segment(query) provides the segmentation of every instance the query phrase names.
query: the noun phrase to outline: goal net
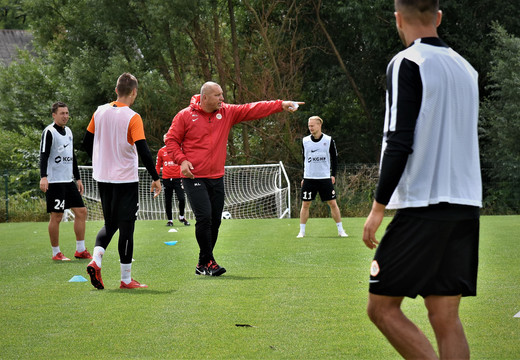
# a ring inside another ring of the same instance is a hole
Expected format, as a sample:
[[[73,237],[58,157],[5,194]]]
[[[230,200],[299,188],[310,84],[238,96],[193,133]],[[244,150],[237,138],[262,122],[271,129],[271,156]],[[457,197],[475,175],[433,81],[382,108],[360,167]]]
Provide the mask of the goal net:
[[[290,217],[290,183],[282,162],[277,164],[230,166],[226,166],[224,180],[226,197],[223,211],[230,213],[226,216],[235,219],[278,218]],[[139,167],[139,205],[138,220],[166,220],[164,201],[164,190],[155,200],[150,190],[152,179],[144,167]],[[92,166],[79,166],[80,173],[84,188],[83,198],[88,211],[88,220],[102,220],[103,216],[97,184],[92,178]],[[178,201],[174,191],[172,208],[174,220],[178,217]],[[195,219],[190,204],[186,200],[185,216],[189,219]]]

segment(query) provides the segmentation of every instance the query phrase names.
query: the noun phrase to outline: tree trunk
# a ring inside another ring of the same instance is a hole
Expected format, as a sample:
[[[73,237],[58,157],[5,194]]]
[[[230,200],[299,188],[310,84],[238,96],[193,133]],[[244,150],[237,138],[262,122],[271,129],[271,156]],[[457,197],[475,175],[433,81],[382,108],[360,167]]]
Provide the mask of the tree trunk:
[[[183,89],[184,91],[184,86],[182,78],[180,71],[179,64],[176,56],[175,51],[171,37],[170,30],[171,32],[170,26],[168,22],[166,22],[164,32],[164,38],[170,55],[170,59],[176,82],[180,88],[182,93]]]
[[[277,82],[277,88],[282,90],[283,84],[281,78],[280,72],[276,58],[273,51],[271,43],[268,37],[267,33],[268,23],[266,27],[262,23],[255,9],[250,5],[248,0],[244,0],[245,5],[252,14],[256,22],[261,36],[267,49],[275,75],[275,78]]]
[[[338,61],[341,68],[347,77],[355,93],[359,100],[364,113],[367,118],[367,124],[372,124],[373,122],[371,114],[367,107],[365,100],[363,96],[359,90],[355,81],[351,74],[347,68],[342,58],[324,24],[320,16],[321,0],[319,0],[317,4],[314,3],[316,14],[317,22],[327,39]]]
[[[234,9],[233,0],[228,0],[228,6],[230,21],[232,44],[234,67],[234,81],[237,90],[235,99],[238,103],[242,104],[244,100],[240,68],[240,61],[237,36],[236,33],[236,24],[234,14]],[[250,150],[248,128],[246,124],[242,123],[241,127],[242,129],[242,134],[243,150],[246,164],[250,164]],[[233,128],[229,135],[228,144],[230,144],[230,153],[232,156],[236,156],[236,150],[233,139]]]
[[[199,61],[200,67],[204,81],[211,81],[211,74],[206,43],[205,40],[207,36],[201,29],[199,22],[199,17],[195,16],[191,24],[193,29],[193,34],[187,27],[186,32],[191,39],[193,43],[196,50]]]

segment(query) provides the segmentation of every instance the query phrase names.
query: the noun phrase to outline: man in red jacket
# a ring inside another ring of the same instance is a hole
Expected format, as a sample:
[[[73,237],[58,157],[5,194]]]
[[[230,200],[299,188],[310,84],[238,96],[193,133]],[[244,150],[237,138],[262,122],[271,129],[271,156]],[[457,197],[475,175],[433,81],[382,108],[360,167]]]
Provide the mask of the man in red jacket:
[[[219,276],[226,272],[225,268],[219,266],[213,256],[213,250],[217,241],[225,195],[223,178],[227,149],[227,142],[229,133],[232,126],[243,121],[259,119],[283,111],[295,112],[302,102],[284,101],[280,100],[255,102],[241,105],[233,105],[224,103],[223,91],[219,84],[212,82],[206,82],[201,88],[201,93],[192,97],[190,106],[180,111],[174,118],[165,138],[166,149],[175,163],[180,164],[184,187],[196,219],[195,232],[200,251],[195,273],[197,275]]]
[[[168,220],[166,226],[173,226],[172,205],[173,195],[174,189],[177,197],[179,212],[178,220],[186,226],[189,226],[190,224],[185,217],[185,197],[180,170],[180,166],[174,162],[168,153],[165,145],[157,152],[156,169],[157,173],[161,175],[161,167],[162,169],[162,175],[164,190],[165,210]],[[166,133],[162,139],[166,140]]]

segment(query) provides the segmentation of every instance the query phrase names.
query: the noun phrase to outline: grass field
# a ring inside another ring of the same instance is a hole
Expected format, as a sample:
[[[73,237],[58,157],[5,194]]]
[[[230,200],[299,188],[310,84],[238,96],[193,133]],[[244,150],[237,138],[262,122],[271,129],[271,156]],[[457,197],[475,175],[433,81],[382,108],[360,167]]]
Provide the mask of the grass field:
[[[116,237],[104,256],[103,269],[104,291],[95,290],[89,282],[77,283],[68,282],[75,274],[88,278],[86,271],[87,259],[58,264],[52,261],[46,223],[0,223],[0,322],[2,326],[0,359],[123,359],[136,358],[159,359],[396,359],[400,358],[385,339],[370,322],[365,312],[368,282],[368,272],[373,253],[362,244],[361,237],[364,218],[344,219],[344,227],[351,237],[344,239],[336,237],[336,229],[331,219],[309,219],[306,238],[296,239],[299,219],[269,220],[227,220],[223,222],[215,254],[217,261],[229,270],[225,275],[215,278],[194,276],[198,250],[194,235],[194,227],[178,227],[178,233],[169,233],[163,221],[141,221],[136,224],[133,278],[149,285],[149,289],[119,290],[120,273]],[[478,296],[462,300],[461,314],[474,359],[520,359],[520,318],[513,318],[520,310],[520,267],[517,259],[520,252],[520,216],[496,216],[481,218],[481,246]],[[421,298],[405,300],[404,311],[433,339]],[[75,249],[72,223],[61,223],[61,250],[71,258]],[[88,222],[87,227],[87,246],[91,251],[101,222]],[[178,240],[175,246],[166,246],[164,241]]]

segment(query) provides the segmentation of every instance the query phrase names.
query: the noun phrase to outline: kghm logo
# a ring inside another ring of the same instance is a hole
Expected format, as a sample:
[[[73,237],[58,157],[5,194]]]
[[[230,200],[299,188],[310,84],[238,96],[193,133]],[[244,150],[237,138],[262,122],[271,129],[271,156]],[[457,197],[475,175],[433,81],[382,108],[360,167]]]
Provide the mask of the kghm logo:
[[[61,163],[63,159],[64,162],[72,162],[73,160],[73,158],[72,157],[64,156],[66,157],[56,156],[54,160],[56,164],[57,163]]]
[[[318,156],[314,157],[310,156],[311,157],[308,157],[307,161],[308,163],[315,162],[321,162],[326,161],[326,157],[322,156]]]

